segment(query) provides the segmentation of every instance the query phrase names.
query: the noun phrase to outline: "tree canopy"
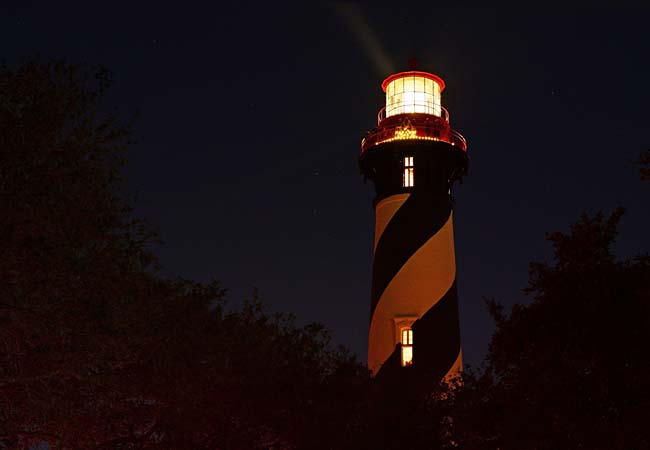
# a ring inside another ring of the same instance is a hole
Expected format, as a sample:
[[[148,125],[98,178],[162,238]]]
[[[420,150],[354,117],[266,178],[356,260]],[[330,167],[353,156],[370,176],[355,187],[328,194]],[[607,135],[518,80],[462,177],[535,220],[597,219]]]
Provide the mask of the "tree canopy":
[[[547,236],[554,248],[554,262],[531,263],[529,285],[524,291],[533,298],[529,303],[515,305],[507,315],[498,302],[487,302],[497,330],[490,343],[484,371],[466,374],[464,386],[455,395],[453,428],[459,448],[540,450],[585,448],[606,449],[649,448],[650,434],[646,427],[647,412],[650,408],[650,276],[650,259],[647,254],[619,261],[611,251],[623,210],[618,208],[608,217],[601,213],[594,216],[583,215],[580,221],[571,226],[569,234],[557,232]]]
[[[157,239],[144,222],[133,217],[131,207],[119,194],[120,173],[132,133],[131,124],[105,112],[102,105],[111,81],[107,70],[64,64],[31,62],[14,69],[0,66],[0,253],[0,441],[0,448],[28,448],[42,441],[57,449],[204,448],[216,449],[293,448],[330,448],[356,434],[357,402],[368,378],[365,369],[343,350],[331,348],[328,335],[319,324],[297,327],[289,315],[268,315],[254,298],[241,310],[229,311],[225,305],[225,291],[216,282],[208,285],[160,277],[151,247]]]

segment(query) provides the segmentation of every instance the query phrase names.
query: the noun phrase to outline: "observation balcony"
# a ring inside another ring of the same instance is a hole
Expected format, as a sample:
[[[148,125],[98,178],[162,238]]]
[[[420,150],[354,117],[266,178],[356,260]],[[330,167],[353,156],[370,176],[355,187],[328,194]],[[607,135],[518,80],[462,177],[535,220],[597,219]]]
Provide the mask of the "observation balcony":
[[[361,151],[362,155],[368,148],[384,143],[399,140],[421,140],[442,141],[457,147],[463,151],[467,151],[467,142],[461,134],[451,128],[449,121],[449,112],[438,103],[425,102],[427,103],[411,103],[382,108],[378,114],[378,125],[367,133],[361,144]]]

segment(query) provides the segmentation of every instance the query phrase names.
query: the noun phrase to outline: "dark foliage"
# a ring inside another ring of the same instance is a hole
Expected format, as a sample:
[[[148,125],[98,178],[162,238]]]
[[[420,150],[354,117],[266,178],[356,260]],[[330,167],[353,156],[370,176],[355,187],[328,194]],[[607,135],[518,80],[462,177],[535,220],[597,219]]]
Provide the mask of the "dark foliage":
[[[102,112],[101,102],[111,82],[106,71],[59,64],[28,63],[15,70],[0,66],[0,307],[0,448],[24,449],[45,441],[54,449],[239,449],[342,448],[360,436],[362,401],[367,391],[367,371],[344,351],[331,349],[328,336],[318,324],[298,328],[288,316],[268,316],[255,299],[237,312],[224,309],[225,291],[215,283],[208,285],[163,279],[157,274],[150,246],[156,239],[143,222],[132,219],[130,206],[118,196],[120,170],[129,144],[130,126]]]
[[[531,263],[530,280],[525,292],[532,296],[532,303],[515,305],[508,316],[497,302],[487,302],[497,328],[491,342],[484,372],[466,373],[464,386],[454,396],[453,427],[454,440],[460,448],[505,450],[588,449],[633,449],[650,448],[650,433],[646,425],[650,408],[650,260],[646,254],[626,261],[618,261],[610,251],[623,210],[618,208],[609,218],[600,213],[593,217],[585,215],[571,229],[569,234],[553,233],[547,238],[554,244],[554,263]]]

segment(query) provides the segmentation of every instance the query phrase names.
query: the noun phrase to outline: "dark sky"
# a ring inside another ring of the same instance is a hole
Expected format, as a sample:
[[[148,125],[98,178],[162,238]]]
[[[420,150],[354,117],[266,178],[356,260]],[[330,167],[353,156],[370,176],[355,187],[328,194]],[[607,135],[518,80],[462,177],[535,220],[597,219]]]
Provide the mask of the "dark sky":
[[[567,10],[548,7],[530,11],[437,9],[403,3],[398,9],[358,9],[354,21],[337,6],[305,7],[243,4],[240,8],[214,2],[200,6],[107,2],[21,4],[4,8],[0,24],[3,60],[11,66],[32,57],[106,65],[117,80],[109,100],[127,117],[138,109],[137,138],[127,171],[128,191],[136,195],[136,214],[148,219],[160,232],[165,243],[159,250],[165,274],[205,281],[219,279],[237,303],[256,286],[270,310],[295,313],[298,322],[321,321],[332,331],[335,343],[342,343],[365,358],[369,307],[373,228],[372,184],[363,185],[357,166],[360,138],[374,123],[384,100],[379,83],[389,74],[373,57],[380,51],[396,70],[407,70],[407,60],[416,54],[421,68],[440,75],[446,83],[442,104],[451,112],[451,125],[468,139],[471,160],[469,177],[456,190],[455,230],[463,349],[466,361],[476,365],[484,355],[492,327],[481,298],[493,297],[508,305],[522,300],[529,262],[550,257],[545,232],[567,229],[581,212],[610,211],[619,204],[628,208],[620,229],[618,253],[625,257],[650,248],[648,195],[650,186],[641,184],[631,161],[650,146],[650,38],[647,31],[650,15],[647,10]]]

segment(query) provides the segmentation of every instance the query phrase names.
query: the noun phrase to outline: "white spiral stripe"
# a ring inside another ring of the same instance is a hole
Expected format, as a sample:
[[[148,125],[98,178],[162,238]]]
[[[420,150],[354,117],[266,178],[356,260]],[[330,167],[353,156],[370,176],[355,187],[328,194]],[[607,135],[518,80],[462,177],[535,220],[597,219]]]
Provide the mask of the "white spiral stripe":
[[[391,280],[379,299],[372,316],[369,330],[368,367],[375,375],[395,349],[394,317],[413,316],[421,317],[439,301],[448,291],[454,282],[456,274],[452,215],[451,213],[445,225],[410,257]]]

